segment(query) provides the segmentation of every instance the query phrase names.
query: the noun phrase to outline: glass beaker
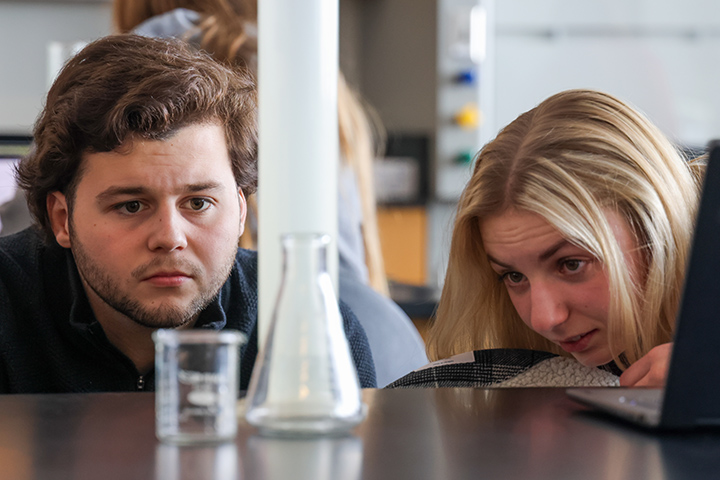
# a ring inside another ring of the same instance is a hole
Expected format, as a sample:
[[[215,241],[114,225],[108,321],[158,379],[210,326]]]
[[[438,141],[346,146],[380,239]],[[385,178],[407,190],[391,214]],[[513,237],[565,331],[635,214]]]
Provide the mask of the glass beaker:
[[[289,234],[282,237],[284,260],[282,280],[267,338],[252,375],[246,405],[246,419],[264,435],[305,436],[346,433],[363,419],[365,413],[360,394],[359,383],[330,276],[327,270],[327,248],[331,237],[323,234]]]
[[[239,348],[246,340],[245,334],[232,330],[186,330],[160,329],[153,333],[156,350],[156,434],[159,439],[170,443],[187,444],[229,441],[235,437],[237,429],[236,405],[238,396]]]

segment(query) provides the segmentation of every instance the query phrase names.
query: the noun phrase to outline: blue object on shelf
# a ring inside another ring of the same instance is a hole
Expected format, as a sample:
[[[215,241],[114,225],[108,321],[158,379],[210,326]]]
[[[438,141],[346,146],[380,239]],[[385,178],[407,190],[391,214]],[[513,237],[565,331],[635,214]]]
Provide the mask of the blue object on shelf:
[[[469,69],[459,73],[456,77],[457,83],[467,85],[473,85],[477,82],[478,78],[478,72],[474,69]]]

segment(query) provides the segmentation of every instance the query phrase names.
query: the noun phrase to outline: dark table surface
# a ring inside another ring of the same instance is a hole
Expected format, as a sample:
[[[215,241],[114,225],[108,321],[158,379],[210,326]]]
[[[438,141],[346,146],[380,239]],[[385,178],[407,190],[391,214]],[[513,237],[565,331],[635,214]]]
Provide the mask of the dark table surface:
[[[150,393],[35,395],[0,395],[0,479],[311,479],[522,479],[685,479],[720,478],[720,434],[710,432],[687,434],[657,434],[633,428],[591,413],[565,396],[564,389],[418,389],[414,390],[365,390],[364,395],[369,407],[367,419],[348,437],[310,440],[284,440],[260,437],[242,420],[236,442],[218,446],[178,447],[158,443],[154,435],[154,395]]]

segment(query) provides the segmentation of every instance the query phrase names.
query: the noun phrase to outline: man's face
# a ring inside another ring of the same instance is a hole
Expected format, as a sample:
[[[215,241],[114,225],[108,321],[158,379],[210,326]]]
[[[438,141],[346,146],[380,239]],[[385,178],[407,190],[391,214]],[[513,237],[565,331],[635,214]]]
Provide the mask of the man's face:
[[[85,154],[83,158],[83,174],[77,187],[72,212],[68,212],[66,198],[58,191],[48,197],[48,209],[58,244],[71,249],[91,304],[98,319],[116,317],[119,312],[140,325],[151,328],[173,328],[189,324],[214,297],[229,275],[234,259],[245,216],[245,200],[234,180],[222,127],[215,124],[197,124],[182,128],[171,138],[160,141],[136,139],[118,151]]]

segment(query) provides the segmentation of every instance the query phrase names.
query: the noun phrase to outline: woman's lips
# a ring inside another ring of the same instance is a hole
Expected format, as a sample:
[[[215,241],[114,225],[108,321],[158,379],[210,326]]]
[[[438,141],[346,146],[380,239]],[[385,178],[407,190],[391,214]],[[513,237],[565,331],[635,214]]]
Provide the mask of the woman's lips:
[[[582,351],[586,349],[593,336],[597,333],[597,328],[584,334],[569,338],[563,341],[560,341],[559,344],[566,352],[571,353],[578,352]]]

